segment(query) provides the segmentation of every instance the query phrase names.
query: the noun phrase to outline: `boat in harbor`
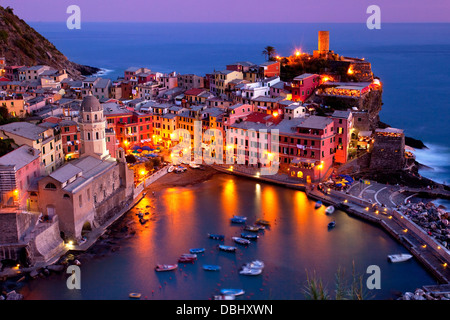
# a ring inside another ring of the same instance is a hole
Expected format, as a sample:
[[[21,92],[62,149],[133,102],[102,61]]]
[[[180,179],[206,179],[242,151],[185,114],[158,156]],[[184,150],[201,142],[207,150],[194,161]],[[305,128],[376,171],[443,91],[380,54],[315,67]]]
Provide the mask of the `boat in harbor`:
[[[163,264],[159,264],[155,266],[155,271],[161,272],[162,271],[171,271],[177,269],[178,265],[176,264],[168,264],[170,265]]]
[[[264,267],[265,266],[263,261],[257,260],[255,260],[251,262],[246,264],[243,266],[244,268],[257,269],[263,269]]]
[[[235,300],[235,295],[227,294],[222,294],[220,295],[214,295],[213,298],[215,300]]]
[[[245,223],[246,221],[246,217],[239,217],[235,216],[230,219],[232,223]]]
[[[335,227],[336,223],[337,222],[333,221],[328,224],[328,228],[330,229]]]
[[[193,262],[198,259],[196,254],[182,254],[178,260],[178,262],[183,263],[189,262]]]
[[[250,240],[239,237],[232,237],[232,238],[234,241],[235,242],[242,245],[249,245],[251,243]]]
[[[239,273],[243,275],[248,275],[253,276],[260,275],[262,272],[262,267],[261,269],[257,268],[250,268],[244,267]]]
[[[246,292],[242,289],[224,289],[226,288],[222,289],[221,288],[220,293],[223,295],[230,295],[237,296],[242,295]]]
[[[241,233],[241,237],[245,239],[253,240],[257,240],[259,237],[259,235],[255,234]]]
[[[218,265],[203,265],[203,269],[207,271],[218,271],[222,268]]]
[[[226,236],[219,234],[208,234],[209,238],[217,240],[224,240],[224,237]]]
[[[259,226],[251,225],[246,225],[244,228],[244,230],[253,232],[257,232],[261,229],[260,228]]]
[[[169,173],[173,172],[175,168],[173,167],[175,166],[169,166],[169,168],[167,170],[168,174]]]
[[[333,213],[335,210],[334,206],[328,206],[325,211],[327,215],[328,214],[329,215]]]
[[[197,254],[205,252],[205,248],[193,248],[188,251],[192,254]]]
[[[189,164],[189,168],[190,167],[194,169],[196,169],[200,168],[200,165],[193,163],[195,162],[190,162]]]
[[[322,200],[321,202],[320,200],[316,202],[315,207],[317,209],[321,207],[322,205]]]
[[[182,173],[186,171],[187,169],[186,167],[182,166],[178,166],[175,168],[175,172],[178,173]]]
[[[129,296],[129,298],[134,299],[140,299],[141,297],[141,293],[130,293]]]
[[[255,224],[260,225],[266,226],[270,226],[270,222],[267,220],[261,219],[257,219],[259,220],[256,220]]]
[[[388,259],[389,261],[394,263],[407,261],[413,257],[411,254],[407,254],[401,253],[403,254],[396,254],[388,255]]]
[[[235,252],[237,248],[233,246],[223,245],[218,245],[218,249],[223,251],[230,252]]]

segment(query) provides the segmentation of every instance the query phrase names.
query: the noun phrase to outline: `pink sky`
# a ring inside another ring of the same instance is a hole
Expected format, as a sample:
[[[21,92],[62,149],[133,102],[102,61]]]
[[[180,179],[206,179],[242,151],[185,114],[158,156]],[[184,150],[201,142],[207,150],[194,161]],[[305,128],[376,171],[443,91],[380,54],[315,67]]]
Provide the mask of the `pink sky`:
[[[12,7],[17,15],[26,21],[65,21],[69,15],[65,12],[69,5],[78,5],[81,9],[82,21],[134,21],[157,22],[307,22],[365,22],[369,16],[366,12],[368,5],[378,5],[381,9],[381,22],[450,22],[450,0],[444,0],[328,0],[222,0],[78,0],[2,0],[0,5]]]

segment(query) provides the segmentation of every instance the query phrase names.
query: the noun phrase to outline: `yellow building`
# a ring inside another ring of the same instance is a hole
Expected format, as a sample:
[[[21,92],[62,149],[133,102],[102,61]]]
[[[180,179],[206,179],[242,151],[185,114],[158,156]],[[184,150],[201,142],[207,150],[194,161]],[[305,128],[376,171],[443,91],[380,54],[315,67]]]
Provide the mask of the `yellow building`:
[[[243,73],[238,71],[226,70],[221,70],[223,71],[218,71],[214,72],[214,83],[212,87],[210,88],[217,94],[225,94],[229,82],[236,79],[243,79]]]

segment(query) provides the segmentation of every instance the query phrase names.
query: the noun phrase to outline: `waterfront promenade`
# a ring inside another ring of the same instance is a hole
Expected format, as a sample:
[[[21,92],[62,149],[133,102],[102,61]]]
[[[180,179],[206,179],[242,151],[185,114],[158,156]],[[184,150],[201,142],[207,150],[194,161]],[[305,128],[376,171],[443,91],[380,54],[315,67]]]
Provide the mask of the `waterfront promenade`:
[[[256,180],[280,185],[304,191],[309,198],[322,201],[325,205],[333,205],[353,216],[375,224],[384,229],[387,233],[405,246],[436,278],[442,284],[450,284],[450,254],[419,227],[395,209],[403,205],[408,197],[402,193],[402,187],[385,185],[372,181],[367,186],[357,181],[345,192],[327,189],[323,192],[306,184],[299,183],[285,175],[261,176],[257,175],[257,169],[247,168],[242,170],[234,165],[232,169],[226,166],[213,165],[213,167],[223,173],[239,175]],[[382,204],[386,205],[380,208]]]

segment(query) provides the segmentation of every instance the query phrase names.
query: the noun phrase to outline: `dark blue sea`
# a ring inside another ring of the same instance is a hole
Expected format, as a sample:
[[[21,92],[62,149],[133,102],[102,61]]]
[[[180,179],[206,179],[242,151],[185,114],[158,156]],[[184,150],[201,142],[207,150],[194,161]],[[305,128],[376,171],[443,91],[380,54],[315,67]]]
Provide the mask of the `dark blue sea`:
[[[450,67],[450,24],[382,24],[381,30],[369,30],[365,24],[236,24],[178,23],[82,23],[81,29],[68,30],[64,21],[50,23],[36,22],[31,25],[46,37],[72,61],[105,69],[107,73],[103,76],[113,79],[123,75],[123,71],[130,66],[144,66],[156,71],[164,72],[193,73],[200,75],[225,68],[225,65],[237,61],[251,61],[257,63],[264,62],[263,48],[268,45],[274,46],[280,55],[290,55],[297,49],[310,53],[317,48],[317,31],[330,30],[330,49],[341,55],[364,58],[372,63],[373,72],[384,82],[383,100],[384,104],[380,115],[383,122],[405,130],[406,135],[422,140],[430,149],[416,152],[418,160],[434,169],[421,172],[426,176],[440,182],[450,182],[449,112],[450,108],[450,87],[449,83]]]

